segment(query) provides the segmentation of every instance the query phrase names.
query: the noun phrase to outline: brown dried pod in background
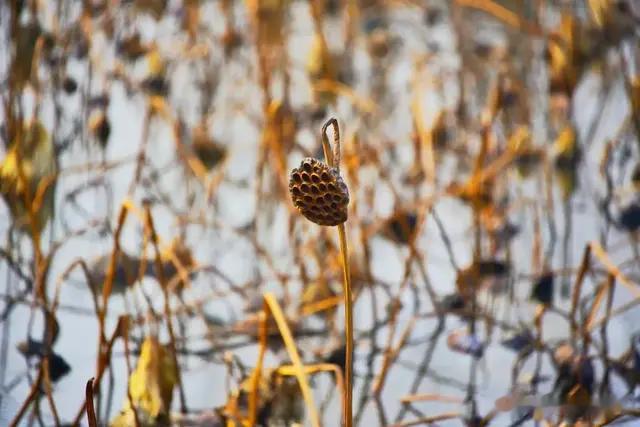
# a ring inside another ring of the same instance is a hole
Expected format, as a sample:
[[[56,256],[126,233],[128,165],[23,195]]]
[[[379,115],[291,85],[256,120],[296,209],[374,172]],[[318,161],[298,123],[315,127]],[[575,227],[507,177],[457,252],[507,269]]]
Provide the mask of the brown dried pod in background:
[[[200,161],[207,171],[211,170],[221,163],[227,157],[227,150],[225,146],[214,140],[210,137],[208,127],[204,124],[200,124],[192,129],[192,142],[193,152],[196,158]]]
[[[103,149],[107,146],[111,132],[111,126],[108,118],[105,111],[101,110],[96,110],[90,117],[88,126],[92,134],[93,134],[97,141]]]
[[[131,35],[123,38],[117,42],[117,52],[121,55],[128,61],[134,61],[145,55],[149,52],[149,46],[144,44],[141,38],[140,33],[136,32]]]
[[[289,189],[295,207],[309,220],[319,225],[334,226],[343,223],[347,220],[348,213],[347,208],[349,201],[348,189],[337,170],[320,161],[313,158],[304,158],[298,168],[293,169],[290,176]]]

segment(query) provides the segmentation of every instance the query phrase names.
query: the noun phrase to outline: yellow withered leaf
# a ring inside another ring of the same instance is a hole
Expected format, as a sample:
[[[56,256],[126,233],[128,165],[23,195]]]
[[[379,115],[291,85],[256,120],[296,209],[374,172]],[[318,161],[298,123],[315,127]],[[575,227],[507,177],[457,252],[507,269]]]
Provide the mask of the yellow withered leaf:
[[[307,62],[307,70],[311,79],[313,80],[320,79],[333,79],[335,75],[334,65],[326,42],[322,36],[317,33],[314,37]]]
[[[562,79],[566,69],[568,68],[569,60],[565,51],[560,44],[554,42],[550,42],[548,47],[549,51],[550,61],[550,71],[551,79]]]
[[[173,389],[177,382],[177,369],[170,353],[155,337],[149,336],[143,342],[136,368],[129,378],[129,392],[133,405],[136,409],[140,418],[151,423],[156,420],[167,418],[171,405]],[[126,424],[132,413],[129,400],[126,398],[123,412],[111,422],[111,427],[118,427]]]
[[[148,101],[149,108],[152,114],[155,114],[165,119],[169,119],[169,107],[166,100],[163,96],[157,95],[149,96]]]
[[[598,27],[602,28],[608,20],[609,16],[609,11],[612,3],[611,0],[588,0],[588,5],[590,14],[592,19]]]
[[[270,144],[278,145],[285,156],[293,149],[297,130],[296,120],[292,110],[289,105],[278,100],[273,100],[267,108],[267,124],[265,127],[265,137]]]
[[[54,145],[47,131],[40,121],[36,120],[25,124],[23,128],[10,144],[10,148],[0,166],[0,193],[7,203],[17,226],[26,229],[31,222],[28,212],[26,203],[39,202],[40,206],[34,206],[36,224],[31,224],[36,230],[41,231],[49,220],[53,212],[55,179],[57,168]]]
[[[316,34],[312,43],[307,62],[307,70],[311,83],[314,88],[313,93],[314,99],[321,105],[331,103],[335,101],[335,93],[324,88],[319,87],[318,83],[323,81],[327,82],[336,81],[337,72],[334,61],[324,38],[321,34]]]
[[[148,70],[149,75],[156,76],[164,74],[165,69],[165,65],[164,61],[157,48],[155,46],[147,53],[146,58]]]
[[[147,337],[143,343],[140,357],[136,369],[130,377],[129,388],[134,404],[141,408],[154,417],[169,411],[171,404],[173,388],[177,381],[177,372],[171,356],[165,347],[161,345],[155,337]]]
[[[578,40],[579,24],[574,16],[569,14],[563,14],[561,18],[560,24],[551,37],[548,45],[549,61],[550,83],[552,91],[561,91],[571,96],[577,83],[579,71],[578,59],[581,53]]]
[[[566,125],[558,135],[554,143],[554,151],[557,157],[561,159],[566,159],[573,158],[577,151],[577,139],[575,129],[570,125]]]
[[[524,151],[528,148],[531,141],[531,135],[527,126],[519,126],[513,133],[507,142],[507,147],[514,152],[517,153]]]
[[[174,238],[169,245],[161,250],[161,258],[163,266],[165,278],[170,290],[176,289],[178,292],[187,287],[190,281],[190,276],[191,272],[197,265],[197,261],[193,256],[191,249],[179,238]]]
[[[577,187],[577,183],[576,164],[579,158],[579,149],[576,132],[572,125],[567,124],[558,135],[554,143],[553,149],[555,156],[555,169],[557,181],[562,193],[563,199],[568,199],[574,192]]]
[[[533,145],[530,132],[527,126],[519,126],[510,137],[507,142],[507,148],[514,154],[515,166],[520,177],[527,178],[537,165],[539,165],[543,157],[542,151]]]

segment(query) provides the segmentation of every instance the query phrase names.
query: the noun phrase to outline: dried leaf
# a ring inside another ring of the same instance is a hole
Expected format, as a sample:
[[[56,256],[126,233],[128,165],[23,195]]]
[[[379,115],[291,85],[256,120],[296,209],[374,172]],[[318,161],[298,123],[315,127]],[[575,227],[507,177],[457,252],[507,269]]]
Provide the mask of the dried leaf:
[[[285,376],[275,375],[272,380],[272,387],[274,390],[273,397],[270,403],[270,412],[269,420],[271,424],[283,423],[280,425],[302,425],[304,418],[305,410],[304,401],[301,390],[296,378],[291,376]]]
[[[392,241],[401,244],[408,244],[414,240],[417,229],[418,223],[417,224],[418,219],[415,213],[408,211],[399,211],[386,221],[382,230],[382,235]]]
[[[177,370],[172,356],[165,346],[161,345],[155,337],[149,336],[143,342],[136,368],[129,378],[129,391],[133,405],[136,409],[141,419],[152,423],[160,420],[167,419],[171,405],[173,389],[177,382]],[[123,410],[119,416],[111,422],[111,426],[116,427],[126,425],[127,420],[131,420],[132,412],[129,400],[126,398]]]
[[[606,24],[609,19],[609,10],[612,4],[612,0],[588,0],[588,4],[589,10],[591,17],[597,26],[601,28]]]
[[[111,131],[111,126],[109,121],[105,112],[101,110],[97,110],[92,113],[89,119],[89,129],[92,134],[99,144],[103,149],[107,146],[109,138]]]
[[[41,341],[34,340],[29,337],[27,341],[21,342],[17,345],[18,351],[26,358],[36,358],[39,365],[45,357],[48,357],[49,363],[49,375],[52,382],[55,383],[71,372],[71,367],[63,357],[53,351]]]
[[[210,171],[222,162],[227,156],[227,148],[212,139],[209,134],[208,128],[204,125],[198,125],[193,128],[191,137],[192,141],[192,146],[195,157],[201,162],[206,171]]]
[[[189,35],[189,36],[193,41],[196,37],[197,33],[200,22],[200,5],[198,0],[186,0],[184,7],[184,14],[183,18],[182,27]]]
[[[531,141],[531,135],[527,126],[519,126],[513,133],[507,142],[507,148],[513,152],[515,157],[515,165],[520,176],[524,178],[528,177],[534,169],[534,168],[540,164],[543,158],[542,152],[534,147]]]
[[[15,53],[11,65],[10,76],[12,88],[22,89],[31,78],[35,51],[38,38],[42,35],[42,30],[38,23],[35,21],[32,23],[18,26],[16,34],[14,38],[14,45]]]
[[[555,140],[553,149],[555,154],[555,172],[558,183],[562,192],[563,199],[566,200],[575,192],[578,183],[576,169],[576,164],[580,157],[580,151],[577,140],[576,132],[572,125],[568,124],[563,129]]]
[[[140,13],[145,13],[151,15],[155,20],[159,20],[163,17],[166,10],[167,4],[167,0],[135,0],[135,9]]]
[[[247,9],[252,17],[256,26],[257,36],[258,43],[263,43],[267,46],[282,46],[283,38],[283,30],[285,22],[285,17],[289,1],[285,0],[246,0]]]
[[[148,100],[149,108],[152,114],[157,115],[165,119],[169,117],[169,106],[166,99],[162,96],[155,95],[149,97]]]
[[[7,203],[17,227],[27,231],[34,229],[41,232],[51,218],[54,207],[55,177],[57,173],[57,163],[53,143],[47,131],[40,121],[36,120],[25,124],[22,130],[10,144],[10,148],[0,166],[0,193]],[[41,196],[40,206],[34,206],[34,224],[32,224],[25,198],[30,198],[29,203],[34,203],[40,191],[45,191]]]
[[[148,73],[151,76],[159,76],[164,75],[166,66],[165,62],[156,46],[155,46],[147,53],[146,58]]]
[[[544,274],[534,283],[531,294],[531,299],[542,304],[551,305],[553,301],[554,287],[554,276],[550,273]]]
[[[563,93],[571,97],[578,80],[578,76],[580,72],[578,41],[579,24],[574,16],[570,14],[563,14],[561,18],[561,22],[559,26],[553,34],[554,37],[550,38],[548,46],[550,82],[550,89],[552,93],[557,92]]]
[[[140,33],[136,32],[131,35],[120,40],[117,44],[117,50],[119,54],[123,55],[125,59],[130,61],[134,61],[141,57],[149,52],[149,46],[142,44]]]
[[[332,81],[336,80],[337,72],[334,59],[332,56],[324,39],[321,35],[316,34],[312,43],[307,61],[307,70],[312,86],[321,81]],[[334,92],[314,88],[314,96],[318,103],[323,104],[328,104],[335,101],[335,96]]]
[[[573,126],[568,123],[560,132],[555,140],[553,148],[555,155],[555,164],[557,168],[567,168],[574,167],[579,155],[579,149],[576,132]]]

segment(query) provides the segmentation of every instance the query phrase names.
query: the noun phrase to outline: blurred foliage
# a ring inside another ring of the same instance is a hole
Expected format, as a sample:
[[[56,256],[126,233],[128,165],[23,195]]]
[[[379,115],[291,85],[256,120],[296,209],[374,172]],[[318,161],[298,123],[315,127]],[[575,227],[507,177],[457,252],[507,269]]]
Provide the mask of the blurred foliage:
[[[340,216],[348,219],[349,264],[354,290],[356,352],[355,423],[391,426],[429,425],[450,419],[467,426],[542,424],[600,426],[640,417],[634,392],[640,381],[640,348],[637,331],[619,326],[637,324],[640,204],[640,4],[632,0],[431,0],[424,2],[301,0],[13,0],[0,3],[0,193],[4,201],[0,253],[3,272],[0,354],[1,392],[24,401],[11,416],[15,424],[80,425],[88,405],[70,396],[92,371],[91,394],[96,404],[96,426],[248,426],[338,425],[346,362],[341,312],[343,264],[333,231],[304,222],[296,210],[328,188],[321,175],[298,175],[296,207],[288,196],[290,170],[309,157],[323,160],[319,129],[329,116],[338,117],[342,136],[340,173],[349,192]],[[447,407],[422,407],[423,402],[447,403]],[[94,326],[95,336],[78,335]]]

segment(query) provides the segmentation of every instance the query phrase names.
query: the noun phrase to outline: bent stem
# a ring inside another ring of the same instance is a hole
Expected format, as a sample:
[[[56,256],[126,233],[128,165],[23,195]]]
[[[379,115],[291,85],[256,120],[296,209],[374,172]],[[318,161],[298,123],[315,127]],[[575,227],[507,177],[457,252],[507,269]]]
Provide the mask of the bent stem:
[[[343,406],[344,410],[344,427],[352,427],[352,407],[353,353],[353,326],[352,295],[350,269],[345,225],[343,223],[338,225],[340,249],[342,259],[344,286],[345,326],[346,335],[345,364],[345,389],[343,394],[344,398]],[[335,167],[339,174],[340,162],[340,137],[338,121],[334,118],[330,118],[322,127],[322,140],[323,150],[326,162],[331,167]],[[326,131],[330,124],[333,128],[334,132],[334,146],[332,151],[328,139]]]
[[[352,427],[352,407],[353,353],[353,323],[352,300],[350,269],[346,233],[344,224],[339,224],[338,228],[343,267],[344,285],[345,321],[346,337],[345,375],[344,412],[344,425],[347,427]]]

